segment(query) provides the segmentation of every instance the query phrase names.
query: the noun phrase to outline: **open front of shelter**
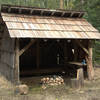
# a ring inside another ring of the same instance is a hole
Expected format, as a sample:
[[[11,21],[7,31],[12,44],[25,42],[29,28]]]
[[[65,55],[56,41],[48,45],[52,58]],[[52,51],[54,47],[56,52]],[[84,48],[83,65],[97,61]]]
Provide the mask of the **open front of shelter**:
[[[23,7],[7,5],[2,5],[1,12],[1,19],[0,21],[2,29],[0,32],[0,71],[1,75],[5,76],[10,81],[18,83],[20,80],[20,76],[27,75],[32,75],[36,74],[49,73],[65,71],[70,73],[71,71],[71,66],[73,65],[78,66],[84,69],[84,68],[87,69],[88,77],[91,81],[93,79],[94,75],[94,71],[92,61],[92,51],[93,41],[99,39],[100,39],[100,33],[89,23],[84,19],[82,18],[85,12],[71,11],[56,10],[44,9],[27,7]]]

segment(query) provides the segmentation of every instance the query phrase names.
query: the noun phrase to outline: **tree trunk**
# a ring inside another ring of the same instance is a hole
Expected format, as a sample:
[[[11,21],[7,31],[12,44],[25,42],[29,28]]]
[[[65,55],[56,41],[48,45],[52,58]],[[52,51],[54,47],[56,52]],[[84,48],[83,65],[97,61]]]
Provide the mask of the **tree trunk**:
[[[63,3],[64,5],[63,1],[64,0],[60,0],[60,9],[63,9]]]

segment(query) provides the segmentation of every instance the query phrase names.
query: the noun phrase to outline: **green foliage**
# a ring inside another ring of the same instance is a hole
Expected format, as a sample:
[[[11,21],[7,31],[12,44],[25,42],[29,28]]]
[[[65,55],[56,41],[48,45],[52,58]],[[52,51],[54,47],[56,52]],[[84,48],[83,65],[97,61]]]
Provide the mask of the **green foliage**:
[[[55,9],[59,9],[60,5],[60,0],[0,0],[0,4],[10,4],[17,5],[30,6],[38,7],[47,8]],[[74,2],[77,0],[63,0],[64,4],[64,9],[71,9],[75,8]]]

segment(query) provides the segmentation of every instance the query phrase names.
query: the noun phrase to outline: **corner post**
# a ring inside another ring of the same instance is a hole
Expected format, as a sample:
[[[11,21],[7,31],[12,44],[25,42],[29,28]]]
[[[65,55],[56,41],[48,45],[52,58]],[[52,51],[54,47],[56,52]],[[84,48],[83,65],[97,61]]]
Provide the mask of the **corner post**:
[[[19,84],[20,82],[19,76],[20,78],[19,71],[19,39],[17,37],[15,40],[15,67],[14,65],[15,69],[15,73],[14,71],[15,77],[15,84]]]
[[[92,41],[90,39],[88,42],[88,50],[89,54],[86,56],[87,68],[88,78],[89,80],[93,80],[94,78],[94,70],[92,60]]]
[[[40,63],[40,49],[39,44],[40,40],[37,40],[37,56],[36,61],[37,65],[37,69],[39,69]]]

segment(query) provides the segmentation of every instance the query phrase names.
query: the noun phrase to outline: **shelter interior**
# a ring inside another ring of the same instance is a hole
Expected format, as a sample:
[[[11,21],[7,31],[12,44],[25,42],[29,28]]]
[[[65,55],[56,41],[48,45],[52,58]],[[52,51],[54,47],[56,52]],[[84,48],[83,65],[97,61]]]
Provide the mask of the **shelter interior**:
[[[48,73],[52,73],[65,71],[68,76],[70,76],[70,73],[73,73],[75,75],[76,71],[77,73],[77,68],[83,66],[86,64],[86,62],[84,62],[84,65],[82,63],[85,59],[86,53],[82,47],[82,46],[86,48],[89,46],[87,44],[88,40],[78,40],[56,39],[30,39],[26,38],[28,39],[20,39],[19,41],[20,47],[20,51],[23,51],[21,50],[26,49],[21,55],[20,56],[20,66],[19,64],[20,71],[20,75],[22,76],[26,76],[39,74]],[[32,41],[36,41],[34,43],[30,44]],[[31,45],[29,46],[26,50],[27,45]]]

